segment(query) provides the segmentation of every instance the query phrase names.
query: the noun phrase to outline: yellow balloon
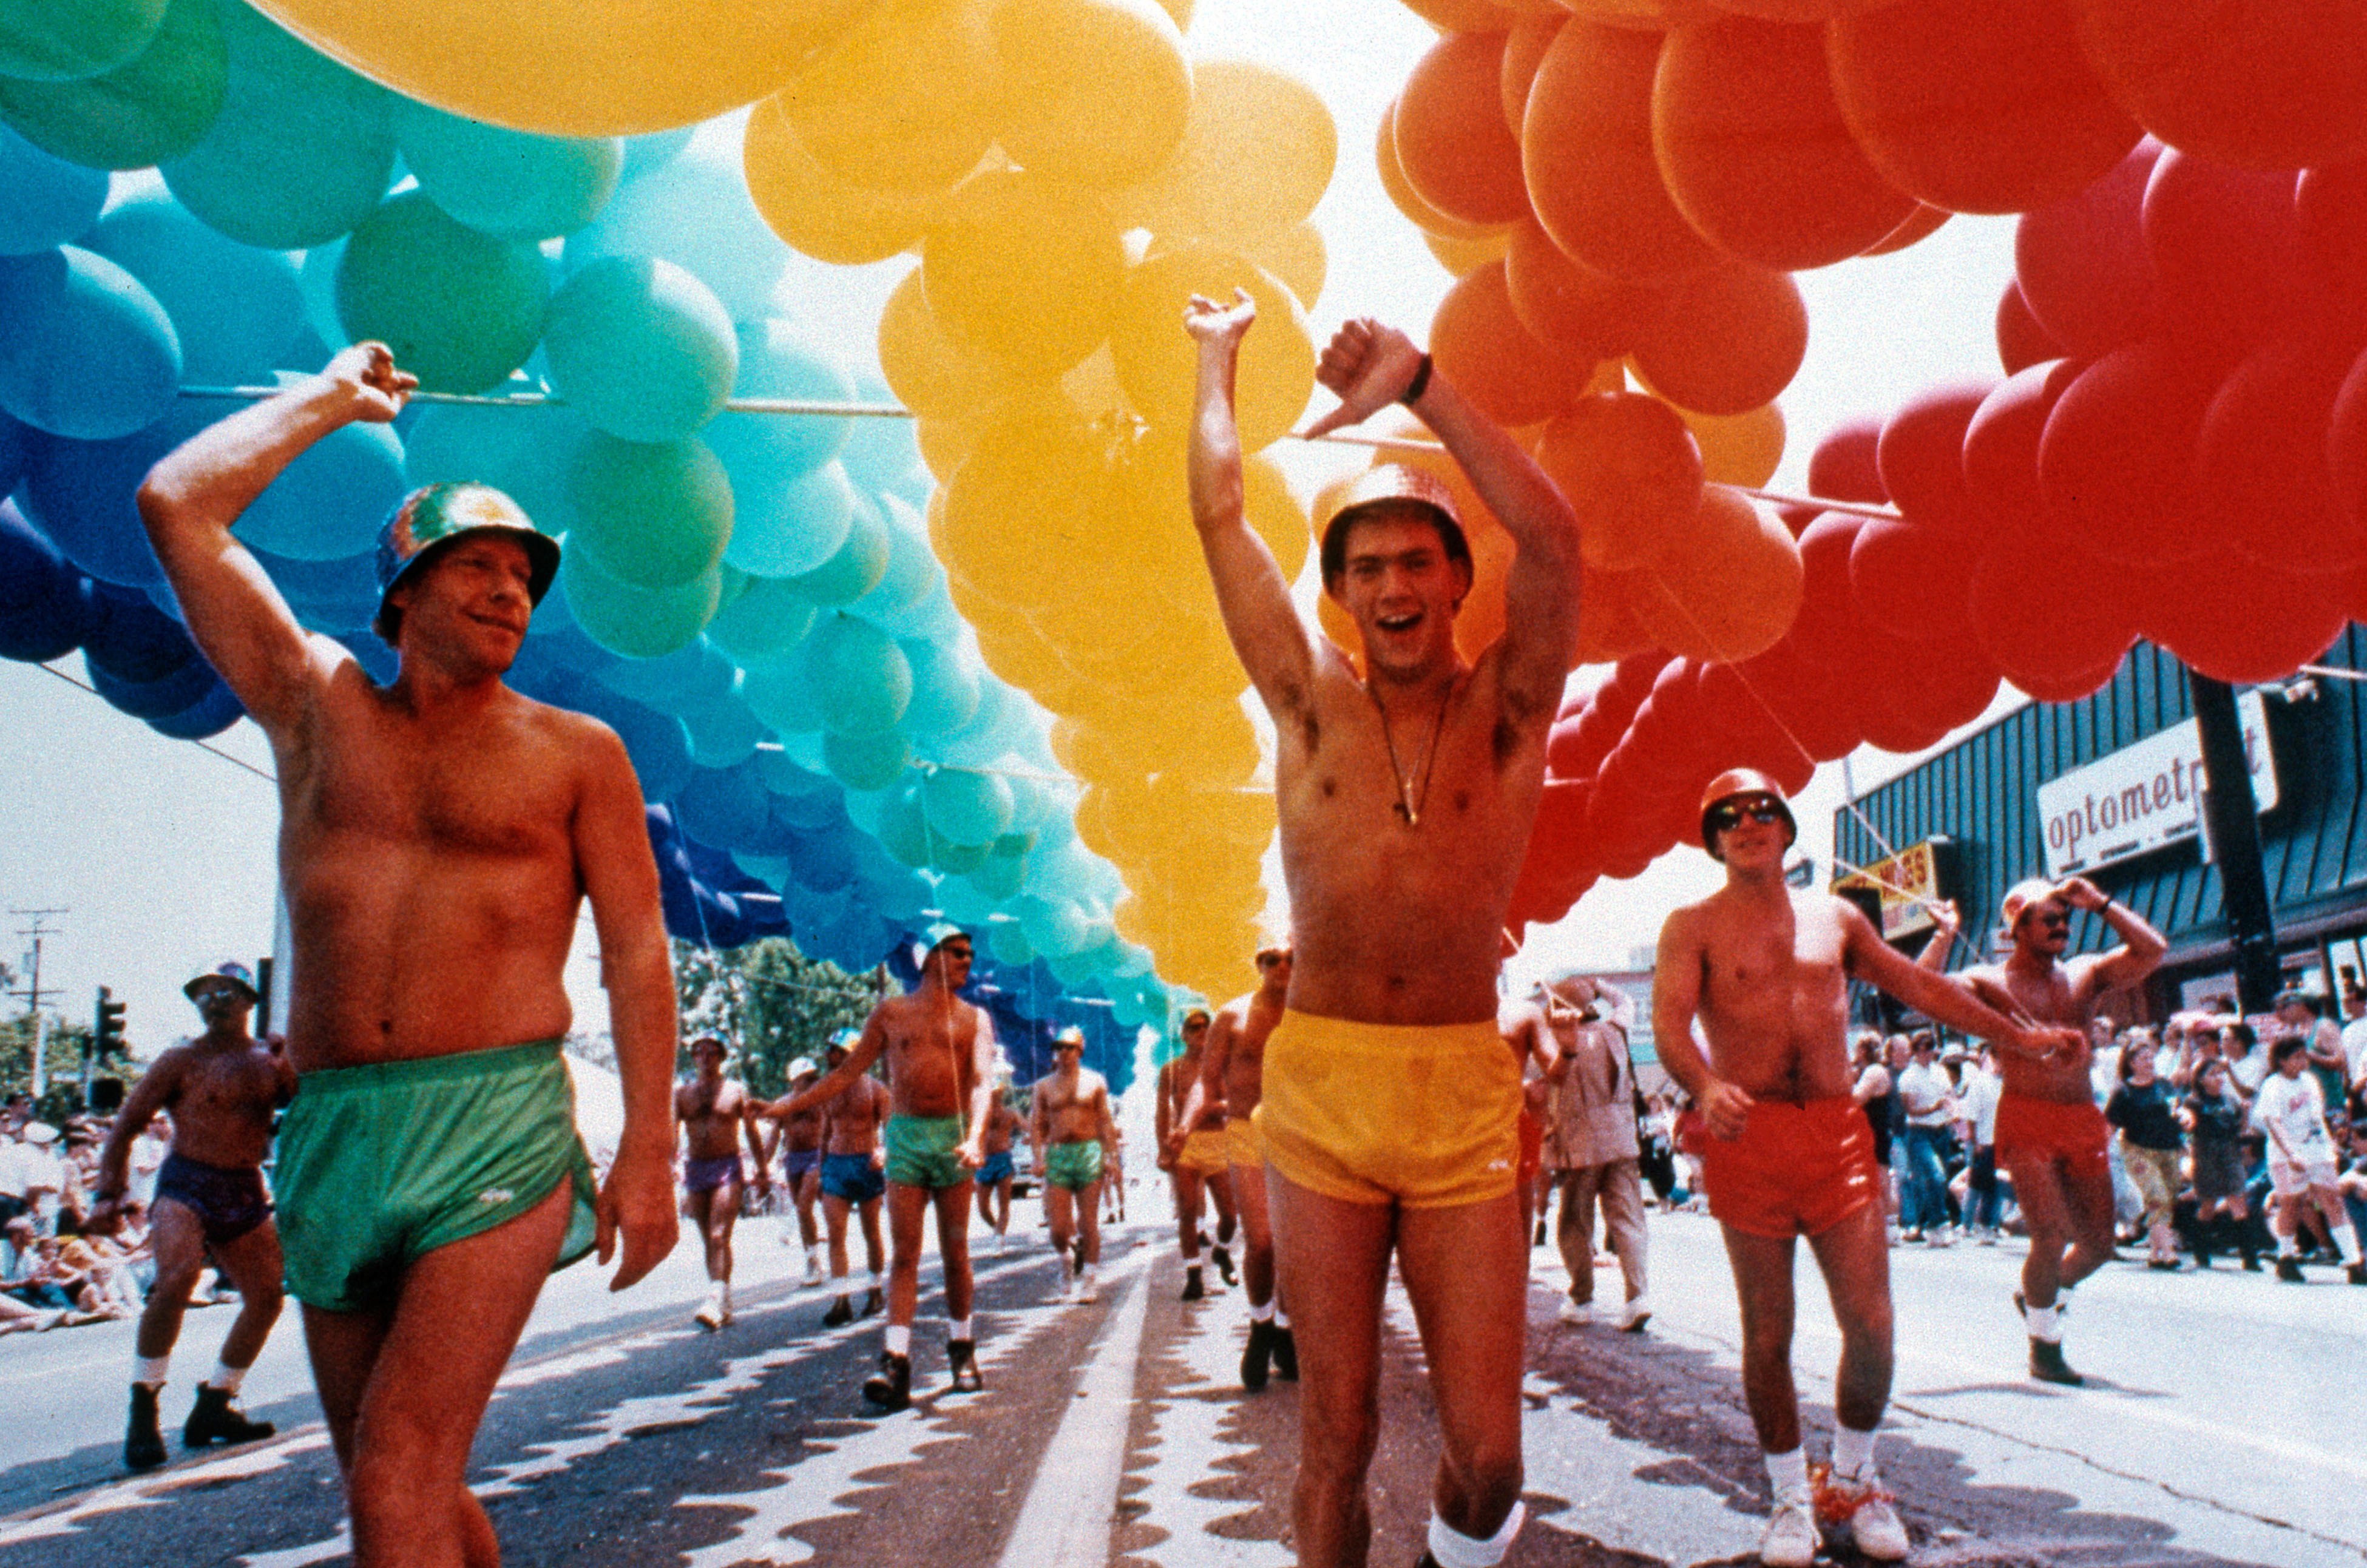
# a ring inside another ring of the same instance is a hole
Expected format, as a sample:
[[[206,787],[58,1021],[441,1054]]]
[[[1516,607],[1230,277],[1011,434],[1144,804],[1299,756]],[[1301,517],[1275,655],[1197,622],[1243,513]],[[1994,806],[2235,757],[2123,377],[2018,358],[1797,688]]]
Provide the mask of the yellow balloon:
[[[743,137],[742,165],[751,197],[766,224],[790,247],[823,262],[843,265],[868,265],[916,246],[940,198],[937,195],[881,191],[855,186],[820,163],[803,144],[778,98],[771,98],[754,107]]]
[[[976,167],[991,143],[999,65],[984,7],[973,0],[882,0],[832,49],[782,86],[776,98],[805,147],[818,162],[852,184],[885,190],[943,191]]]
[[[1321,231],[1310,221],[1244,239],[1237,246],[1240,254],[1283,281],[1303,308],[1311,308],[1319,299],[1328,273],[1328,252]]]
[[[923,419],[957,420],[973,417],[991,407],[1007,390],[1008,376],[990,362],[966,350],[945,333],[929,309],[918,267],[898,283],[882,308],[877,337],[879,362],[888,385],[903,405]]]
[[[697,123],[770,94],[860,21],[877,0],[517,0],[497,5],[481,0],[257,0],[257,7],[331,57],[401,93],[458,114],[521,130],[573,138],[636,134]]]
[[[976,421],[951,417],[934,418],[923,415],[915,420],[915,438],[924,465],[941,487],[954,475],[974,446],[979,426]]]
[[[982,170],[957,188],[923,245],[923,284],[931,313],[957,341],[1002,365],[1035,377],[1056,376],[1083,359],[1105,340],[1126,261],[1117,223],[1104,202],[1085,187],[1023,171]]]
[[[1786,424],[1779,406],[1771,403],[1731,416],[1704,415],[1680,409],[1679,415],[1694,435],[1702,453],[1704,479],[1708,483],[1763,488],[1777,471],[1785,446]]]
[[[1121,197],[1120,208],[1129,223],[1165,236],[1206,238],[1225,243],[1285,227],[1309,219],[1330,181],[1337,159],[1337,132],[1331,113],[1316,92],[1301,79],[1269,66],[1241,60],[1217,59],[1195,62],[1192,115],[1183,145],[1164,169]]]
[[[1046,400],[1008,408],[980,429],[971,451],[947,484],[934,541],[949,573],[958,571],[978,592],[1013,608],[1030,612],[1055,601],[1086,544],[1104,527],[1116,504],[1104,450],[1090,430],[1063,404]]]
[[[1173,157],[1184,136],[1194,93],[1179,25],[1152,0],[1000,0],[991,9],[991,24],[1003,74],[1002,107],[998,139],[1005,152],[1021,166],[1112,191],[1152,175]]]
[[[1243,450],[1255,452],[1287,434],[1304,412],[1315,384],[1316,351],[1302,310],[1289,288],[1242,257],[1204,243],[1187,242],[1156,250],[1127,272],[1110,339],[1118,375],[1135,409],[1154,425],[1182,431],[1191,419],[1198,358],[1182,322],[1185,310],[1195,294],[1229,305],[1240,288],[1255,300],[1259,317],[1242,342],[1236,378],[1236,411]]]

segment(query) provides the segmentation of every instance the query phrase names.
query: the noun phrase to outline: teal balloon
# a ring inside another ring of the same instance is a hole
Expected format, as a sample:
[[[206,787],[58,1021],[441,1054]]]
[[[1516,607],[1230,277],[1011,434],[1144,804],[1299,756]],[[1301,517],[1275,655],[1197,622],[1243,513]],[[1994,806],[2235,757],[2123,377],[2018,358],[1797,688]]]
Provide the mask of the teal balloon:
[[[957,877],[973,872],[982,866],[991,846],[956,843],[932,832],[934,852],[932,863],[934,869],[950,877]]]
[[[47,152],[6,126],[0,124],[0,254],[33,254],[81,238],[96,222],[108,197],[109,180],[107,172],[73,164]]]
[[[736,138],[687,147],[661,167],[624,183],[594,222],[567,238],[563,263],[571,274],[605,256],[659,257],[686,269],[716,293],[732,321],[760,321],[771,312],[769,300],[789,260],[789,248],[764,223],[748,192]]]
[[[556,536],[572,532],[577,523],[570,490],[574,456],[592,434],[590,426],[572,410],[553,405],[527,405],[507,408],[436,404],[423,406],[404,434],[406,468],[412,486],[438,482],[479,482],[504,491],[544,533]]]
[[[672,653],[653,659],[622,660],[604,667],[595,677],[606,687],[661,711],[681,715],[684,709],[727,698],[731,694],[736,672],[731,663],[702,637]]]
[[[298,272],[306,321],[333,352],[350,343],[336,310],[336,276],[346,244],[342,239],[322,246],[308,248],[303,254]]]
[[[181,378],[181,353],[176,333],[164,307],[133,276],[113,261],[71,245],[31,256],[0,257],[0,411],[50,434],[98,442],[126,436],[153,424],[173,410]]]
[[[849,426],[858,422],[844,415],[730,412],[719,416],[708,437],[732,469],[735,485],[742,489],[760,474],[774,483],[786,484],[837,457],[849,439]],[[855,397],[855,383],[830,352],[803,339],[787,321],[770,319],[736,328],[739,355],[732,398],[834,403],[851,402]]]
[[[584,549],[563,549],[560,581],[566,592],[568,610],[585,636],[601,648],[626,659],[654,659],[675,651],[697,639],[714,612],[719,590],[719,574],[713,570],[676,585],[659,589],[621,581],[600,569]]]
[[[166,8],[165,0],[12,0],[0,6],[0,75],[46,82],[74,81],[100,74],[128,63],[147,49],[161,27]]]
[[[185,153],[204,140],[223,106],[227,77],[226,51],[214,0],[174,0],[145,47],[123,63],[98,74],[65,81],[28,80],[0,71],[0,118],[39,147],[64,160],[97,169],[137,170]],[[28,0],[30,9],[44,10],[50,0]]]
[[[539,240],[565,235],[591,221],[615,191],[624,163],[624,142],[615,138],[581,139],[547,136],[494,126],[405,100],[395,111],[393,130],[405,164],[432,198],[459,221],[502,239]]]
[[[620,176],[626,180],[633,180],[655,172],[672,163],[687,148],[696,133],[696,127],[685,126],[671,130],[627,138],[623,141],[624,158]]]
[[[979,867],[969,874],[969,882],[986,896],[1000,900],[1015,897],[1024,888],[1026,850],[1007,847],[1014,840],[998,840]]]
[[[727,466],[731,468],[735,495],[745,499],[744,525],[737,527],[726,556],[732,565],[755,576],[797,579],[826,568],[848,541],[858,499],[843,469],[833,461],[786,479],[749,462],[743,450],[736,468],[726,452]],[[717,432],[733,421],[753,417],[726,413],[708,428]]]
[[[923,739],[957,732],[974,717],[981,703],[980,671],[957,647],[907,639],[899,639],[912,670],[913,694],[903,722],[908,733]]]
[[[677,826],[693,840],[710,848],[727,850],[761,842],[769,832],[769,798],[750,769],[742,767],[725,770],[696,768],[687,783],[673,797]]]
[[[846,420],[847,436],[840,456],[851,477],[866,490],[894,493],[915,507],[924,506],[935,482],[921,457],[912,420],[898,418],[862,418]],[[884,383],[865,376],[856,381],[855,395],[865,402],[893,403],[898,400]]]
[[[782,735],[812,735],[825,729],[825,715],[798,660],[793,659],[745,670],[742,684],[742,696],[749,710],[761,721]]]
[[[1091,923],[1085,912],[1073,901],[1064,898],[1056,901],[1031,892],[1013,900],[1013,909],[1032,948],[1047,959],[1075,953],[1089,945],[1092,934]]]
[[[903,716],[912,694],[912,670],[901,648],[885,633],[858,617],[837,613],[821,618],[799,649],[798,665],[811,687],[827,731],[844,734],[873,734],[893,728]]]
[[[694,761],[706,767],[730,767],[753,759],[770,732],[735,694],[702,706],[687,709],[678,714],[691,735]]]
[[[689,436],[713,418],[730,396],[738,365],[738,345],[730,320],[714,295],[694,276],[667,261],[611,256],[569,276],[551,299],[543,337],[553,389],[595,426],[624,440],[652,443]]]
[[[1066,989],[1074,994],[1083,994],[1093,990],[1101,974],[1098,952],[1089,944],[1073,953],[1045,955],[1048,967]]]
[[[243,539],[276,555],[304,561],[335,561],[373,550],[383,524],[408,491],[402,443],[389,425],[355,422],[332,432],[300,453],[266,489],[239,518],[233,531]]]
[[[910,760],[909,744],[900,733],[893,730],[866,736],[826,731],[823,740],[824,761],[832,777],[848,790],[877,790],[885,788],[900,775]]]
[[[1011,827],[1014,811],[1012,792],[1002,777],[980,771],[939,768],[927,774],[923,790],[923,803],[932,828],[944,838],[957,844],[991,847]]]
[[[931,546],[923,516],[897,495],[883,493],[877,500],[885,521],[889,552],[882,578],[854,605],[857,612],[903,632],[907,621],[914,619],[930,594],[941,589],[945,580]]]
[[[300,622],[310,628],[335,634],[367,634],[379,604],[374,551],[342,560],[316,561],[277,557],[259,549],[254,553]]]
[[[788,584],[775,580],[743,577],[736,596],[728,590],[726,602],[710,626],[708,635],[717,647],[737,661],[753,666],[792,654],[811,629],[818,612],[816,606]],[[727,581],[735,574],[727,565]]]
[[[884,515],[875,504],[858,495],[854,497],[847,536],[835,552],[816,570],[790,578],[799,592],[818,604],[835,606],[853,604],[878,585],[886,574],[890,547]]]
[[[934,845],[923,806],[918,780],[908,778],[888,792],[879,806],[874,834],[889,855],[906,866],[918,869],[931,865]]]
[[[338,321],[347,342],[376,340],[388,344],[399,366],[419,377],[423,389],[480,393],[500,385],[531,354],[542,332],[549,291],[547,262],[531,244],[496,240],[454,221],[421,192],[412,191],[389,200],[356,228],[337,265],[335,288]]]
[[[296,263],[284,253],[248,246],[226,239],[162,192],[147,191],[119,203],[89,232],[86,246],[132,273],[164,308],[173,322],[181,349],[183,379],[192,385],[241,385],[268,381],[304,326],[303,299]]]
[[[1036,956],[1035,949],[1028,942],[1020,923],[1016,919],[992,924],[988,931],[988,945],[997,964],[1015,968],[1023,967],[1032,963]]]
[[[568,491],[576,521],[569,535],[571,548],[594,557],[604,571],[624,582],[662,589],[705,577],[716,576],[733,526],[734,501],[723,467],[696,436],[655,445],[625,441],[595,430],[585,436],[572,458]]]
[[[320,245],[349,232],[379,204],[394,176],[393,96],[311,48],[244,4],[222,6],[222,28],[228,49],[227,87],[220,113],[202,141],[176,157],[160,160],[160,172],[174,195],[203,221],[241,243],[280,250]]]

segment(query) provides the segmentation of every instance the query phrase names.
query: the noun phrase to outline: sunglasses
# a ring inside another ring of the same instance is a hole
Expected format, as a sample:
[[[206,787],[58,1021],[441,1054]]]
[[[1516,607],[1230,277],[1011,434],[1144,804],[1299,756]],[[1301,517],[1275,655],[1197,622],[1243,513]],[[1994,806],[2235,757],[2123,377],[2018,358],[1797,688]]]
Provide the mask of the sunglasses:
[[[1284,954],[1268,953],[1259,954],[1256,959],[1256,966],[1262,969],[1275,967],[1283,962]]]
[[[1780,824],[1784,818],[1784,808],[1778,803],[1764,797],[1724,802],[1713,808],[1708,818],[1713,830],[1724,831],[1738,826],[1746,819],[1765,825]]]

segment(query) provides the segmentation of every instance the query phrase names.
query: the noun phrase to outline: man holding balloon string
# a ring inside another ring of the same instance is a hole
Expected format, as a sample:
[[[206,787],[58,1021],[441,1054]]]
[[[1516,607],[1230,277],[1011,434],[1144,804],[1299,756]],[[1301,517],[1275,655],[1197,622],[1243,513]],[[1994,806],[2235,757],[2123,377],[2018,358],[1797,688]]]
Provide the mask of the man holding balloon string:
[[[1264,1145],[1283,1292],[1301,1329],[1302,1445],[1292,1514],[1302,1564],[1363,1563],[1371,1534],[1365,1478],[1376,1441],[1380,1306],[1394,1251],[1421,1331],[1444,1445],[1425,1560],[1451,1568],[1485,1568],[1501,1560],[1519,1527],[1527,1255],[1516,1192],[1521,1077],[1496,1032],[1501,931],[1543,789],[1546,741],[1577,646],[1578,523],[1566,499],[1513,439],[1471,406],[1403,333],[1365,320],[1345,324],[1322,354],[1318,378],[1342,400],[1308,433],[1319,435],[1403,401],[1437,434],[1513,540],[1503,637],[1466,665],[1454,645],[1454,619],[1473,582],[1469,547],[1444,485],[1393,465],[1363,475],[1323,530],[1323,588],[1355,622],[1365,671],[1300,620],[1275,559],[1244,520],[1242,457],[1233,403],[1234,370],[1255,306],[1240,293],[1230,307],[1195,296],[1184,321],[1199,354],[1189,477],[1193,516],[1233,648],[1279,730],[1275,792],[1296,949],[1285,1013],[1267,1046],[1256,1125]]]
[[[492,1525],[463,1483],[469,1450],[488,1400],[549,1273],[596,1245],[604,1261],[623,1238],[617,1289],[642,1278],[674,1245],[671,1085],[676,1004],[640,785],[619,739],[597,721],[527,700],[504,684],[559,551],[501,492],[475,485],[432,485],[405,497],[380,536],[377,631],[401,656],[396,680],[379,687],[344,647],[303,629],[231,527],[290,462],[346,423],[391,422],[417,384],[379,344],[342,350],[321,373],[204,430],[157,463],[139,491],[139,510],[198,645],[272,741],[281,798],[280,876],[295,943],[287,1052],[299,1083],[279,1135],[277,1174],[288,1288],[302,1303],[308,1348],[347,1492],[357,1568],[402,1561],[498,1562]],[[572,1021],[562,975],[586,897],[596,927],[624,1095],[625,1129],[606,1186],[595,1196],[559,1046]]]

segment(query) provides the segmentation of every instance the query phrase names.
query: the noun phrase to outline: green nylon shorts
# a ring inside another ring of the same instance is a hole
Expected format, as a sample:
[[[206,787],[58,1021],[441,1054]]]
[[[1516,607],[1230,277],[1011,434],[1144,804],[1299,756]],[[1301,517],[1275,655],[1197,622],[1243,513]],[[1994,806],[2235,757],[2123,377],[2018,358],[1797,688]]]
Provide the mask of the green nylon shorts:
[[[1045,1178],[1048,1184],[1073,1190],[1082,1190],[1101,1179],[1104,1173],[1102,1145],[1094,1139],[1053,1144],[1047,1154]]]
[[[954,1154],[962,1140],[960,1119],[954,1116],[929,1118],[891,1116],[883,1128],[886,1149],[885,1177],[889,1182],[934,1190],[951,1188],[974,1179],[974,1172],[963,1167]]]

